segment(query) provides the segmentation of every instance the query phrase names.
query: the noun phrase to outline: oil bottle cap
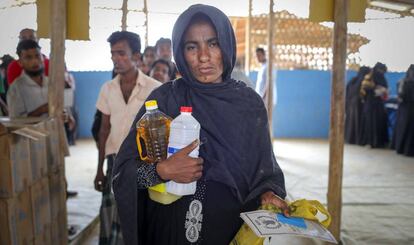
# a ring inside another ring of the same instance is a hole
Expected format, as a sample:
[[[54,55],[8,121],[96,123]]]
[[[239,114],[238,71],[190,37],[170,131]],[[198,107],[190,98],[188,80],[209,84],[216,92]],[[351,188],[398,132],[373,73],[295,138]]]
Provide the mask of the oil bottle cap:
[[[156,109],[158,108],[157,103],[157,101],[155,100],[150,100],[145,102],[145,106],[146,110],[151,110]]]
[[[188,107],[182,106],[180,108],[180,112],[187,112],[191,113],[192,111],[192,107]]]

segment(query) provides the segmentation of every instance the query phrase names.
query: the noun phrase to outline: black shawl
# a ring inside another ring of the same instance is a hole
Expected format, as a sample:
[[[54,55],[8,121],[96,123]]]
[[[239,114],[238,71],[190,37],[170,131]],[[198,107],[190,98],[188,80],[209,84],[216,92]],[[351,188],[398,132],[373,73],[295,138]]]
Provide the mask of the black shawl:
[[[270,189],[282,198],[286,197],[284,182],[284,176],[276,161],[272,147],[266,110],[260,96],[242,82],[234,81],[230,76],[236,57],[236,43],[234,33],[229,20],[226,15],[216,8],[204,5],[194,5],[181,14],[174,26],[172,39],[174,56],[178,68],[183,77],[172,82],[166,83],[152,92],[147,100],[156,99],[160,110],[173,118],[178,116],[180,106],[193,106],[193,115],[201,124],[200,140],[204,143],[200,147],[199,155],[204,159],[203,178],[207,181],[216,181],[228,186],[241,203],[250,201]],[[145,111],[144,106],[138,113],[129,134],[122,145],[116,159],[113,174],[113,187],[121,221],[121,226],[124,238],[127,244],[137,244],[139,237],[137,226],[137,204],[142,196],[137,192],[136,175],[137,165],[142,164],[137,153],[135,124]],[[200,12],[210,19],[217,33],[223,59],[223,82],[214,84],[204,84],[197,81],[192,75],[184,59],[182,39],[193,16]]]
[[[398,95],[400,99],[400,103],[398,109],[396,122],[394,130],[393,139],[394,148],[396,149],[397,153],[403,154],[407,156],[414,156],[414,65],[411,65],[408,70],[404,79],[399,82],[398,91]]]
[[[370,68],[363,65],[359,70],[357,75],[349,81],[346,87],[345,111],[346,115],[345,120],[345,141],[350,144],[359,144],[360,142],[362,110],[362,101],[360,96],[360,92],[361,84],[364,79],[365,75],[370,72]]]

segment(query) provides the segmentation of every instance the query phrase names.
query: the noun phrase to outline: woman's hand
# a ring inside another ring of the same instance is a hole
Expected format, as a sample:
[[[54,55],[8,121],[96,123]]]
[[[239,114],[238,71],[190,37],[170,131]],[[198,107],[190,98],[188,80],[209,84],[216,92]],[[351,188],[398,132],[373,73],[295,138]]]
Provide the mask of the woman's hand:
[[[281,209],[283,213],[286,217],[290,217],[290,213],[288,205],[284,200],[275,194],[274,193],[273,191],[267,191],[261,195],[261,205],[271,204]]]
[[[196,140],[176,153],[171,156],[165,160],[157,164],[156,170],[159,176],[164,180],[172,180],[178,183],[189,183],[198,180],[202,176],[203,162],[203,158],[193,158],[188,155],[199,145],[199,141]]]

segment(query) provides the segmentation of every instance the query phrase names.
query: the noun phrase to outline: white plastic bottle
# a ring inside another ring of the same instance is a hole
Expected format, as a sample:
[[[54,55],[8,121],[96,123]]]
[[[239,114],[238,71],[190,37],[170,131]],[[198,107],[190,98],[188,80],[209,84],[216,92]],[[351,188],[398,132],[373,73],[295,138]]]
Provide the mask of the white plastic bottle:
[[[170,131],[168,149],[168,157],[185,147],[200,137],[200,125],[198,121],[191,115],[192,111],[192,107],[181,107],[180,110],[181,114],[172,121],[170,127]],[[173,181],[168,181],[166,184],[166,191],[173,194],[182,196],[187,195],[191,195],[195,193],[196,189],[196,181],[189,183],[185,184],[181,183],[177,183]],[[197,158],[199,153],[199,146],[188,155],[191,157]]]

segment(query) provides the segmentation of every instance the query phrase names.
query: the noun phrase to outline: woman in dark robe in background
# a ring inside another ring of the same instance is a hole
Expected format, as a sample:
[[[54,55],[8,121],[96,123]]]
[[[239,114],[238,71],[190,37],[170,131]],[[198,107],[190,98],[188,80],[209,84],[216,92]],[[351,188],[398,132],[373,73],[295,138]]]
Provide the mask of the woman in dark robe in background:
[[[283,174],[276,161],[269,132],[269,125],[265,107],[260,97],[243,82],[234,80],[230,76],[236,60],[236,41],[231,24],[227,16],[215,7],[198,4],[190,7],[180,15],[174,26],[172,39],[174,57],[182,78],[164,84],[152,92],[147,100],[157,100],[159,109],[173,118],[178,117],[180,106],[192,106],[194,116],[201,125],[200,138],[203,143],[199,149],[199,158],[191,158],[187,154],[199,145],[196,141],[161,162],[147,165],[141,160],[137,150],[135,124],[145,112],[144,106],[139,112],[129,134],[122,145],[116,159],[113,174],[113,188],[118,206],[124,240],[128,244],[143,244],[147,245],[167,244],[172,245],[195,244],[228,245],[242,225],[240,212],[257,209],[260,204],[272,204],[282,209],[286,216],[289,212],[284,199],[286,195]],[[197,180],[197,188],[194,195],[187,195],[168,205],[157,203],[148,198],[147,188],[169,180],[181,183],[187,183]]]
[[[372,73],[366,75],[364,80],[361,85],[360,93],[363,102],[362,117],[362,128],[360,145],[369,145],[373,148],[379,148],[387,146],[388,140],[388,122],[387,113],[384,105],[384,101],[388,95],[388,85],[384,75],[388,68],[383,64],[378,62],[374,67]]]
[[[362,103],[361,98],[359,92],[360,92],[361,84],[364,79],[365,75],[366,75],[372,70],[366,66],[361,66],[356,76],[350,80],[346,87],[346,99],[345,110],[346,114],[345,123],[345,141],[350,144],[360,144],[361,138],[360,140],[361,131]]]
[[[408,156],[414,156],[414,64],[411,64],[409,68],[406,73],[405,77],[398,84],[398,91],[399,105],[397,113],[397,119],[395,128],[394,132],[393,143],[393,148],[395,148],[396,152]]]

